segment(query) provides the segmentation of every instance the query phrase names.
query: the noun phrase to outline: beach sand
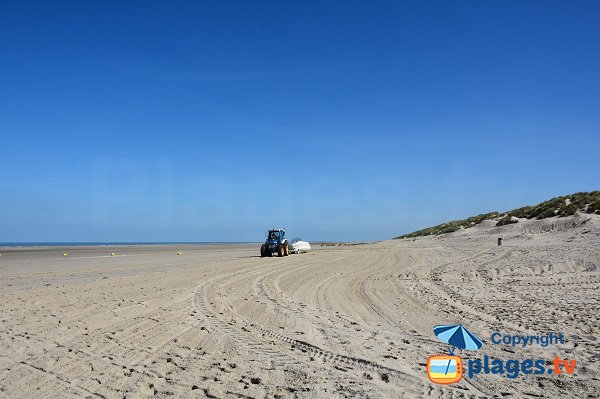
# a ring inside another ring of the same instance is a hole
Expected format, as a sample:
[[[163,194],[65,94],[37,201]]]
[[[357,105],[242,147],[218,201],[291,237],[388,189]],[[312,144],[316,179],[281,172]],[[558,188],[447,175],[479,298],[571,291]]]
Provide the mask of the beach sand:
[[[527,397],[598,397],[599,383],[600,217],[593,215],[522,222],[497,228],[492,221],[449,235],[348,246],[318,246],[312,252],[281,258],[258,258],[259,245],[97,247],[0,249],[0,397],[20,398],[67,397],[118,398],[178,397],[241,398],[276,398]],[[574,375],[521,375],[513,380],[502,376],[481,374],[447,386],[430,383],[425,366],[429,355],[448,353],[448,346],[435,339],[433,325],[463,323],[485,342],[479,352],[455,351],[465,360],[487,356],[502,359],[553,359],[555,355],[578,361]],[[565,345],[518,347],[491,344],[490,335],[496,331],[508,334],[537,335],[552,332],[565,335]],[[504,237],[503,246],[497,246],[497,237]]]

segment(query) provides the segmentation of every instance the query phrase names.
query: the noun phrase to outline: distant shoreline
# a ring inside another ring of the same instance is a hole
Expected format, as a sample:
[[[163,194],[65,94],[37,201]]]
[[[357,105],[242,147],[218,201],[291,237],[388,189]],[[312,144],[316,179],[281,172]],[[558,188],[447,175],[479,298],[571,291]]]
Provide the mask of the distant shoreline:
[[[214,241],[209,242],[10,242],[0,243],[0,248],[46,248],[77,247],[126,247],[149,246],[164,246],[193,245],[242,245],[255,244],[259,245],[264,241],[249,242],[237,241],[233,242],[223,241],[225,242]],[[362,244],[381,242],[381,239],[376,241],[323,241],[311,241],[311,244],[321,246],[363,245]]]
[[[29,248],[60,247],[94,247],[117,246],[137,246],[178,245],[225,245],[248,244],[256,244],[256,242],[226,242],[212,241],[210,242],[10,242],[0,243],[0,248]]]

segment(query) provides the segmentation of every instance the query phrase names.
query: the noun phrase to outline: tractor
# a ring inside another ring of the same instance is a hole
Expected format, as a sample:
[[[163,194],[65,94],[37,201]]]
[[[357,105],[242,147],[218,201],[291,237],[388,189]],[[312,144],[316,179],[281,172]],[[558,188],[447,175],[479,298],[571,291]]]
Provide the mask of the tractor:
[[[285,237],[285,229],[274,228],[267,231],[267,237],[265,243],[261,247],[260,254],[261,252],[261,257],[271,257],[275,252],[280,257],[287,256],[289,253],[289,247],[287,239]]]

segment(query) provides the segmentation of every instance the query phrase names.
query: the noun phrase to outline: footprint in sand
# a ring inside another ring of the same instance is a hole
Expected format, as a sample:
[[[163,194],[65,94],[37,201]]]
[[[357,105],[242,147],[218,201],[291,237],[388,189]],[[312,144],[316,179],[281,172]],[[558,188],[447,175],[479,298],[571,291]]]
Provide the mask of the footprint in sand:
[[[140,388],[140,394],[146,396],[154,396],[156,393],[156,391],[153,384],[151,383],[144,383]]]

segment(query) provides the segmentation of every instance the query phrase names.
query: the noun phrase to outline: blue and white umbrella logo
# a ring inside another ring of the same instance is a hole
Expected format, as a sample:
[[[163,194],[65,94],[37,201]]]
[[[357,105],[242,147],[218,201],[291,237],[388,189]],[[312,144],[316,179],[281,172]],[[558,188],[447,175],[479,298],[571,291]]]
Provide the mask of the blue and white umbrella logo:
[[[439,325],[434,327],[434,334],[443,342],[451,345],[449,353],[453,355],[455,348],[459,348],[469,350],[476,350],[482,347],[482,341],[459,323],[458,325]],[[447,374],[452,360],[449,360],[444,374]]]
[[[443,342],[451,345],[450,352],[451,356],[456,348],[471,350],[476,350],[482,347],[482,341],[463,326],[459,324],[455,325],[441,325],[435,326],[433,330],[436,336]]]

